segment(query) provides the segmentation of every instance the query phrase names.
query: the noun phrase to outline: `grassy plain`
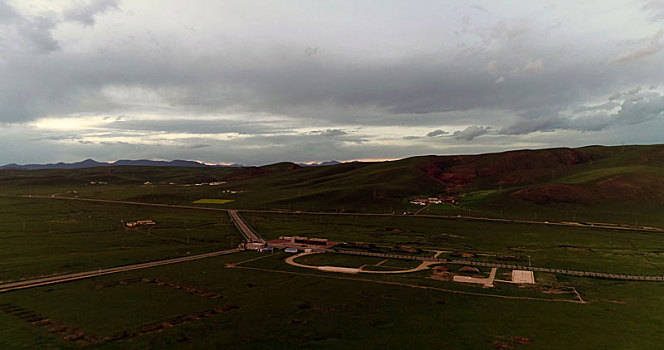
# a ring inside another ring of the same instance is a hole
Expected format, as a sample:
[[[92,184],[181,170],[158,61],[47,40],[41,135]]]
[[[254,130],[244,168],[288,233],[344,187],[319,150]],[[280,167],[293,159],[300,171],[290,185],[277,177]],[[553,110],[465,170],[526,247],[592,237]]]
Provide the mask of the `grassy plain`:
[[[661,284],[613,282],[563,277],[558,283],[575,285],[589,303],[585,304],[501,298],[461,294],[408,286],[414,284],[443,286],[439,282],[416,276],[368,277],[361,280],[347,279],[345,275],[326,273],[310,273],[282,264],[284,256],[279,254],[240,265],[259,269],[225,268],[226,263],[243,261],[260,255],[244,253],[94,279],[0,295],[0,302],[21,306],[99,337],[134,328],[140,325],[220,305],[236,305],[238,309],[119,341],[92,344],[92,348],[162,348],[166,347],[251,349],[256,348],[411,348],[492,349],[502,342],[520,349],[543,349],[558,348],[575,349],[596,348],[655,349],[664,341],[658,326],[664,321],[664,288]],[[0,332],[0,347],[79,348],[74,342],[65,340],[12,315],[0,313],[3,326]],[[137,277],[167,280],[183,285],[192,285],[221,294],[221,299],[208,299],[159,286],[131,285],[97,289],[97,285]],[[519,345],[514,337],[528,338],[532,344]],[[462,290],[485,293],[483,288],[468,286]],[[381,282],[401,282],[405,285],[385,284]],[[529,293],[515,288],[513,294]]]
[[[524,288],[499,282],[493,289],[441,280],[428,271],[399,275],[346,275],[298,268],[284,263],[285,254],[262,255],[246,251],[237,254],[1,294],[0,305],[25,309],[79,330],[97,340],[88,345],[93,348],[379,348],[408,348],[493,349],[507,345],[520,349],[594,348],[657,349],[664,341],[660,326],[664,320],[664,284],[647,282],[622,282],[537,273],[538,287]],[[224,212],[204,211],[17,197],[23,193],[187,205],[203,198],[225,201],[194,204],[219,208],[305,210],[309,211],[398,213],[421,209],[408,203],[408,199],[457,191],[461,206],[433,205],[421,213],[574,221],[602,221],[641,225],[664,225],[662,206],[662,145],[613,149],[593,147],[576,152],[561,150],[461,157],[419,157],[384,163],[350,163],[337,166],[299,169],[287,163],[257,168],[169,168],[125,167],[97,169],[0,172],[0,280],[4,281],[122,265],[225,249],[240,242],[240,236]],[[452,218],[382,217],[252,213],[242,213],[248,223],[267,239],[285,235],[302,235],[351,242],[365,242],[378,252],[407,247],[444,251],[443,257],[463,252],[477,254],[475,259],[532,265],[594,271],[659,275],[664,274],[664,242],[662,234],[537,224],[493,223]],[[79,348],[83,345],[20,318],[21,313],[0,311],[0,348]],[[326,254],[301,257],[303,263],[382,269],[410,268],[417,262]],[[616,197],[589,204],[554,190],[587,188],[599,191],[615,190]],[[188,315],[197,316],[173,326],[133,337],[137,329]],[[144,219],[156,220],[157,226],[127,230],[122,222]],[[228,311],[200,317],[195,314],[220,307]],[[196,186],[192,184],[225,180],[224,186]],[[500,269],[497,276],[507,280],[511,271]],[[117,334],[125,340],[98,341]],[[574,303],[577,299],[576,290],[586,303]],[[519,344],[519,339],[532,340],[531,344]],[[205,297],[208,291],[222,298]],[[460,266],[446,266],[454,273]],[[233,269],[226,264],[242,262]]]
[[[152,208],[62,200],[22,198],[18,199],[0,198],[0,280],[5,281],[51,274],[84,271],[148,261],[225,249],[240,242],[241,238],[225,213],[167,208]],[[158,223],[154,226],[129,229],[122,223],[142,219],[152,219]]]

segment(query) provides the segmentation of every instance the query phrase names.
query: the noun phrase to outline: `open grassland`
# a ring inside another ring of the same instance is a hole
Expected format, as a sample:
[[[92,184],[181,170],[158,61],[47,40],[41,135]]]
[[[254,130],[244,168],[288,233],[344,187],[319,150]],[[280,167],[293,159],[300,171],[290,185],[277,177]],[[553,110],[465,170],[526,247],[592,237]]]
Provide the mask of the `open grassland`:
[[[648,282],[624,282],[535,272],[536,286],[523,287],[498,281],[493,288],[450,282],[450,272],[486,278],[490,268],[461,272],[461,265],[436,265],[434,269],[395,275],[329,273],[287,265],[284,254],[242,253],[0,294],[0,348],[211,348],[362,348],[539,349],[612,348],[657,349],[664,343],[660,325],[664,322],[664,284]],[[248,168],[166,168],[134,167],[0,172],[0,280],[7,281],[53,274],[83,271],[227,249],[241,240],[225,212],[17,197],[21,193],[242,209],[274,209],[341,212],[404,213],[423,209],[408,203],[408,199],[449,194],[459,197],[460,206],[431,205],[419,214],[483,216],[532,220],[599,221],[664,227],[663,196],[664,146],[614,148],[594,147],[451,157],[424,156],[383,163],[349,163],[331,167],[301,168],[288,163]],[[662,234],[539,224],[501,223],[449,218],[243,213],[247,222],[268,240],[287,234],[328,238],[335,241],[364,242],[346,248],[376,251],[446,257],[590,271],[658,275],[664,274],[664,242]],[[297,262],[390,271],[419,265],[414,261],[331,254],[301,256]],[[155,220],[158,225],[128,230],[123,223],[143,219]],[[509,280],[511,270],[498,269],[497,280]],[[226,182],[218,186],[201,185],[210,182]],[[215,199],[211,202],[191,204],[201,199]]]
[[[261,256],[253,252],[232,255],[29,290],[0,294],[0,304],[9,304],[32,312],[85,334],[92,348],[163,348],[167,347],[248,349],[257,348],[408,348],[493,349],[504,343],[519,349],[586,349],[591,343],[593,348],[655,349],[664,341],[659,325],[664,321],[664,286],[652,283],[629,283],[549,276],[558,285],[576,286],[588,304],[520,299],[509,299],[457,293],[411,286],[441,286],[445,283],[420,276],[383,277],[369,276],[353,279],[341,274],[311,272],[283,264],[283,254]],[[81,343],[64,339],[65,333],[32,324],[16,314],[1,312],[0,347],[79,348]],[[226,311],[185,321],[155,331],[145,326],[220,307]],[[480,287],[468,286],[459,290],[480,293],[501,293],[516,296],[530,295],[531,291],[509,286],[500,291],[487,291]],[[220,298],[208,298],[196,293],[189,293],[173,286],[194,286],[198,289],[218,294]],[[138,278],[153,281],[168,281],[163,285],[130,282]],[[225,264],[259,257],[266,257],[229,268]],[[102,339],[109,336],[116,336],[116,341]]]
[[[227,214],[183,209],[143,207],[71,201],[35,199],[26,198],[16,199],[0,198],[0,280],[5,281],[51,274],[84,271],[148,261],[225,249],[240,242],[241,237],[229,220]],[[124,223],[144,219],[154,220],[157,224],[153,226],[130,229],[125,227]]]
[[[189,204],[202,198],[233,200],[232,207],[244,209],[276,209],[310,211],[395,213],[412,212],[423,208],[409,204],[409,199],[436,196],[450,196],[459,200],[460,206],[433,205],[425,209],[421,214],[464,215],[533,220],[586,221],[664,227],[664,145],[605,147],[598,146],[569,149],[526,150],[468,156],[420,156],[389,162],[367,163],[348,163],[323,167],[301,167],[292,163],[280,163],[262,167],[226,168],[137,167],[129,166],[66,170],[59,169],[30,171],[0,170],[0,194],[39,194],[172,204]],[[220,182],[218,186],[203,185],[210,182]],[[219,203],[199,203],[214,206]]]
[[[664,267],[664,240],[661,233],[648,233],[576,227],[562,227],[539,224],[496,223],[464,220],[417,217],[381,217],[248,213],[244,213],[245,220],[265,237],[271,239],[284,235],[297,235],[326,238],[336,241],[373,243],[377,245],[400,246],[404,245],[424,249],[440,249],[449,251],[440,257],[449,256],[449,252],[464,252],[477,254],[476,260],[528,264],[528,256],[534,266],[606,272],[661,275]]]

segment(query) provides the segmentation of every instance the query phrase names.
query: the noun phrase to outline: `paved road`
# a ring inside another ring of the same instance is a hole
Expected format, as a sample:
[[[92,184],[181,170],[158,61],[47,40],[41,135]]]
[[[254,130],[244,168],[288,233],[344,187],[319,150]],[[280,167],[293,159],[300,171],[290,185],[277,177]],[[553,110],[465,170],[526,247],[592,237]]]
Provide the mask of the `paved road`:
[[[557,269],[542,267],[525,266],[513,264],[495,263],[470,260],[437,258],[402,254],[393,254],[356,251],[339,249],[337,250],[328,250],[328,252],[343,254],[378,257],[398,259],[415,260],[465,265],[524,270],[540,272],[545,272],[584,277],[588,277],[619,280],[636,281],[651,281],[664,282],[664,276],[658,275],[640,275],[618,274],[584,271],[561,269]]]
[[[163,260],[111,268],[104,269],[100,269],[92,271],[55,276],[30,280],[16,282],[3,284],[0,284],[0,293],[16,290],[36,287],[53,284],[61,283],[111,274],[159,266],[196,260],[205,258],[218,256],[238,252],[242,250],[238,248],[190,256]]]
[[[237,210],[228,210],[229,215],[236,226],[246,238],[248,242],[265,243],[265,241],[254,232],[244,221],[239,214]]]
[[[93,202],[148,206],[174,208],[228,212],[232,210],[246,212],[262,213],[285,214],[312,215],[364,216],[395,217],[402,217],[402,214],[384,213],[347,213],[304,211],[278,210],[238,209],[213,208],[200,206],[178,205],[139,202],[70,197],[49,196],[35,195],[24,195],[20,197],[33,198],[73,200]],[[418,217],[459,220],[466,220],[490,222],[532,224],[584,228],[595,228],[626,231],[649,232],[664,232],[664,228],[622,225],[595,222],[589,223],[524,220],[505,219],[484,217],[439,215],[424,214],[426,215],[417,214]]]

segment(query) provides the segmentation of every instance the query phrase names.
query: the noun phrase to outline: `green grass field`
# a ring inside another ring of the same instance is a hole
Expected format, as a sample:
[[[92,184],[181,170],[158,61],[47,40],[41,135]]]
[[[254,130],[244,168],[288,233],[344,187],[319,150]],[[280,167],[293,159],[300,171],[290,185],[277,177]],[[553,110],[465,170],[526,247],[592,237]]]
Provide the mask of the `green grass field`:
[[[458,294],[436,290],[380,283],[380,278],[362,280],[340,279],[338,274],[298,274],[282,264],[283,256],[258,260],[245,265],[265,270],[225,268],[225,263],[258,257],[251,252],[82,281],[0,295],[0,303],[20,306],[98,337],[158,321],[220,305],[236,305],[238,309],[122,340],[92,344],[93,348],[155,348],[174,347],[197,348],[351,348],[360,347],[482,349],[494,349],[496,342],[511,344],[519,348],[552,348],[585,349],[591,343],[593,348],[614,348],[653,349],[664,341],[658,326],[663,320],[664,296],[661,284],[613,282],[566,278],[556,283],[575,285],[590,303],[584,304],[513,299]],[[0,313],[3,326],[0,332],[0,347],[11,348],[30,346],[44,348],[71,348],[81,347],[13,315]],[[149,285],[121,285],[97,290],[97,285],[137,277],[157,279],[195,286],[221,294],[221,299],[208,299],[164,287]],[[427,280],[414,277],[393,277],[387,282],[422,283]],[[513,337],[529,338],[533,344],[519,345]],[[467,287],[467,290],[483,293],[483,289]],[[516,288],[511,294],[529,294]]]
[[[460,205],[432,205],[419,214],[483,216],[535,220],[598,221],[664,227],[662,145],[614,148],[594,147],[572,150],[563,149],[452,157],[417,157],[386,163],[350,163],[327,167],[298,168],[289,163],[247,168],[167,168],[129,167],[34,171],[0,170],[0,283],[49,275],[92,270],[227,249],[237,245],[242,238],[223,209],[283,209],[292,213],[240,212],[250,226],[266,239],[298,235],[348,242],[345,248],[425,256],[458,257],[465,253],[475,260],[590,271],[656,275],[664,275],[664,236],[660,233],[467,220],[462,218],[435,218],[412,216],[309,215],[297,211],[404,213],[422,208],[408,203],[408,199],[449,193],[459,196]],[[498,281],[494,288],[451,282],[448,273],[461,273],[459,265],[437,265],[437,269],[404,274],[338,274],[286,265],[286,254],[242,253],[0,294],[0,349],[29,348],[206,348],[254,349],[259,348],[331,348],[494,349],[658,349],[664,341],[660,326],[664,320],[664,283],[628,282],[572,277],[548,273],[535,273],[537,285],[524,287]],[[416,267],[417,261],[330,254],[300,256],[297,262],[390,271]],[[88,202],[53,198],[26,198],[26,194],[118,200],[215,208],[210,210]],[[152,219],[157,225],[128,229],[125,222]],[[511,270],[500,268],[496,278],[509,281]],[[227,182],[218,186],[194,185],[214,181]],[[481,267],[479,276],[487,276],[491,269]]]
[[[241,237],[230,222],[226,213],[219,213],[191,210],[150,208],[122,205],[100,204],[62,200],[25,199],[14,199],[0,198],[0,279],[5,281],[44,275],[84,271],[148,261],[225,249],[240,242]],[[151,219],[157,222],[155,226],[128,229],[122,223],[142,219]]]

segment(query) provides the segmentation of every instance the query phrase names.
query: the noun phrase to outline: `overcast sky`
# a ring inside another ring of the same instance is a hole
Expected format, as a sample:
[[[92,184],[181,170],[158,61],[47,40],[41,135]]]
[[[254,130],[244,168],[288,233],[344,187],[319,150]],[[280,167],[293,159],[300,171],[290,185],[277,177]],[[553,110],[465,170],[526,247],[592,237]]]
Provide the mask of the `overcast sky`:
[[[664,143],[664,0],[622,1],[342,1],[96,0],[0,0],[0,164],[59,161],[137,159],[189,159],[215,163],[267,164],[272,162],[402,158],[411,155],[491,152],[511,149],[568,146]]]

